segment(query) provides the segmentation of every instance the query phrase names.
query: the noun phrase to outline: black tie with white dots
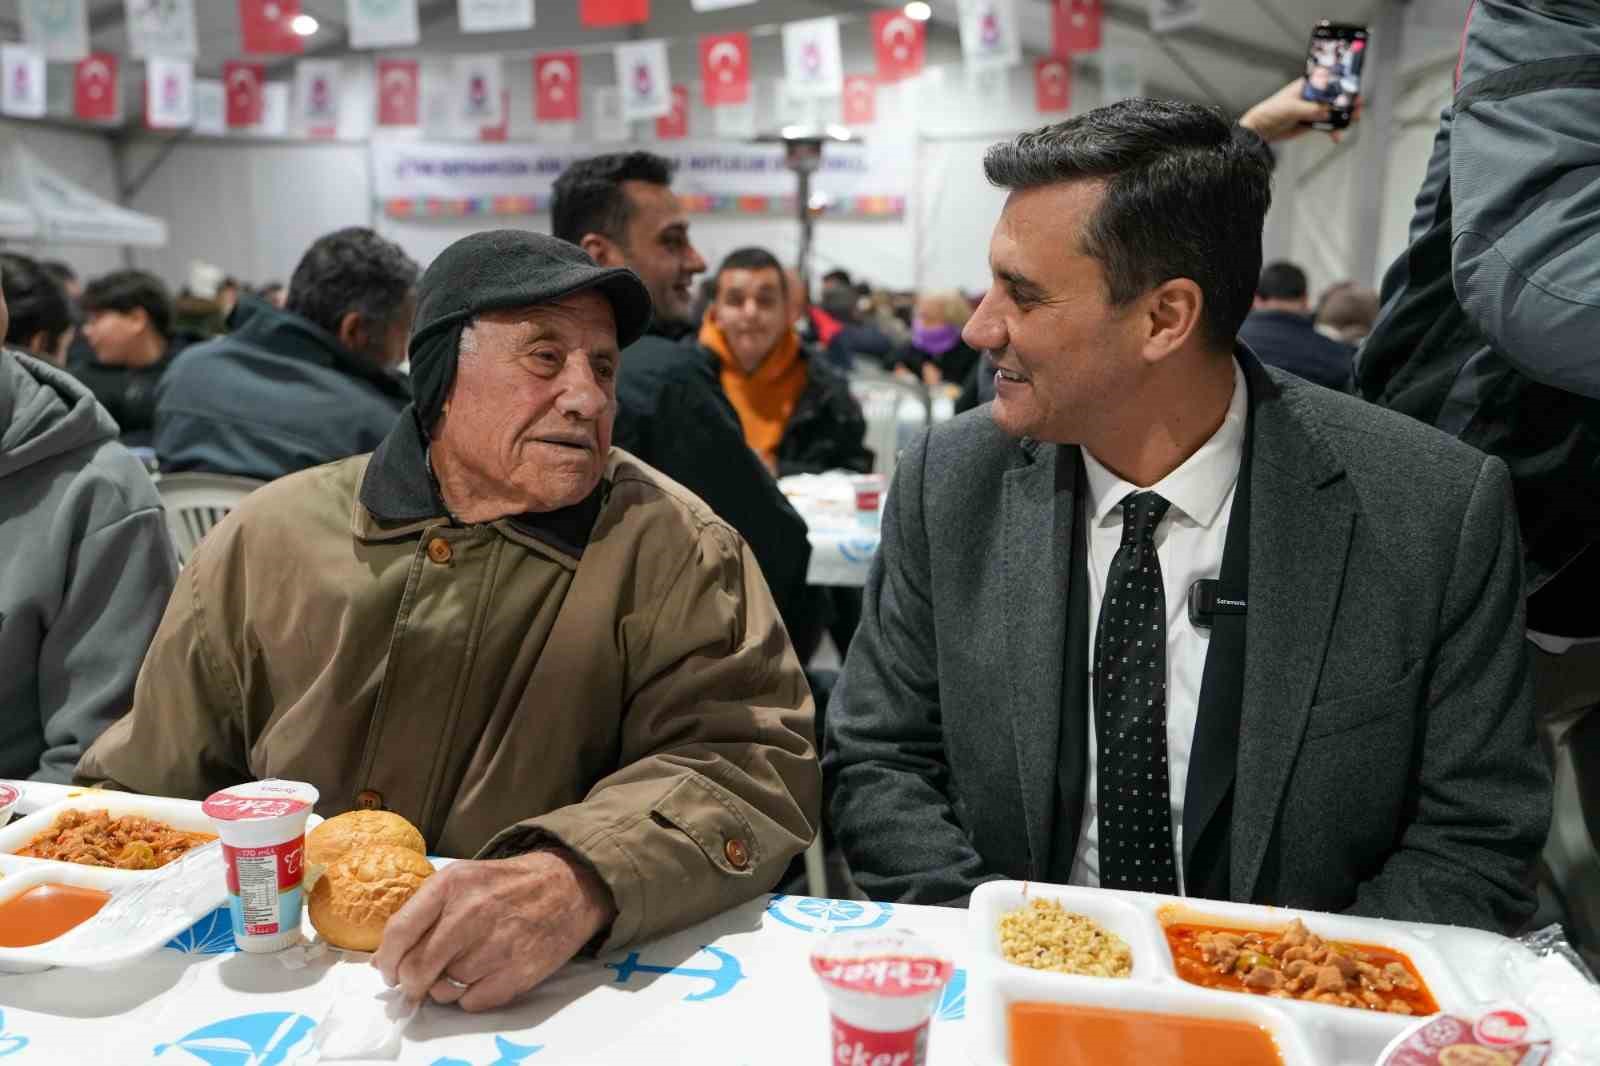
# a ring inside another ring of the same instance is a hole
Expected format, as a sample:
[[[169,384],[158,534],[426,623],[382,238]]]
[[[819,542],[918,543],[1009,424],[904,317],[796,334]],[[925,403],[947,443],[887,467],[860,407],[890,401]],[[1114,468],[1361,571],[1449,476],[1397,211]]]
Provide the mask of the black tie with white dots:
[[[1170,814],[1166,719],[1166,639],[1164,586],[1153,536],[1170,503],[1154,492],[1132,492],[1122,502],[1123,536],[1108,573],[1095,639],[1094,680],[1097,774],[1099,878],[1103,887],[1172,894],[1177,892]]]

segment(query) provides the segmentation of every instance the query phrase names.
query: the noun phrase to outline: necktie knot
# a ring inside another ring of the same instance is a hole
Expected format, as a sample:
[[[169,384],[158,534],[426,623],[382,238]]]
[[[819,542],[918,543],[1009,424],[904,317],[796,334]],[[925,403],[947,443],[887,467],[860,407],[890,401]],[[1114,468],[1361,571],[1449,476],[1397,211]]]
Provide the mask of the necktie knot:
[[[1153,544],[1155,529],[1170,507],[1170,502],[1155,492],[1143,491],[1128,494],[1121,503],[1123,514],[1123,533],[1122,544],[1126,546],[1137,543]]]

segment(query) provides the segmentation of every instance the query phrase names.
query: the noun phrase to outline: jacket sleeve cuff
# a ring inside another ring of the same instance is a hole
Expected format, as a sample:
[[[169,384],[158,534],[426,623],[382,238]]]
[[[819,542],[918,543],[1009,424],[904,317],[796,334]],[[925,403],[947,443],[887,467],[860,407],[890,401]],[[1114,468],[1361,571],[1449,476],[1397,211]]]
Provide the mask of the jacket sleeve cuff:
[[[579,813],[567,808],[509,827],[495,836],[476,857],[485,859],[508,858],[544,848],[561,847],[573,853],[596,873],[610,891],[617,913],[612,925],[584,946],[584,953],[598,953],[632,942],[641,929],[644,910],[644,886],[638,871],[610,827],[597,830]]]

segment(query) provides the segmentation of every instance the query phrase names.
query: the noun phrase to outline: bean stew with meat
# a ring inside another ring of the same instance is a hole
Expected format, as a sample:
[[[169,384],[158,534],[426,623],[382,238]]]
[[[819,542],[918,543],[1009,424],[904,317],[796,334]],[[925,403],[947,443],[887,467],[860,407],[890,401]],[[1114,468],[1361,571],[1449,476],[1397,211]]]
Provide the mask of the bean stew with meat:
[[[1170,924],[1164,930],[1179,978],[1199,986],[1397,1014],[1426,1016],[1440,1009],[1409,958],[1397,951],[1373,945],[1324,941],[1297,919],[1279,932],[1194,924]]]
[[[177,859],[191,849],[217,839],[213,834],[179,830],[148,817],[133,815],[112,818],[107,810],[81,810],[69,809],[60,814],[50,828],[39,834],[15,854],[21,856],[127,870],[153,870]]]

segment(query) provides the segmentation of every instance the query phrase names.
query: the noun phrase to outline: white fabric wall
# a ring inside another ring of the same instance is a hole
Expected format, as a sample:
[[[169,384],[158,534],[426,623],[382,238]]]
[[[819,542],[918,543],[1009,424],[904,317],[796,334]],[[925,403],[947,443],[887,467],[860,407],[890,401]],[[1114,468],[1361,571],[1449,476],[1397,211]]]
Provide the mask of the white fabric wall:
[[[0,145],[14,138],[24,144],[49,166],[89,191],[113,201],[117,200],[117,182],[113,154],[108,139],[97,133],[47,127],[24,121],[0,120]],[[121,248],[62,244],[48,246],[21,244],[16,246],[29,255],[67,261],[81,277],[91,277],[125,266]]]

